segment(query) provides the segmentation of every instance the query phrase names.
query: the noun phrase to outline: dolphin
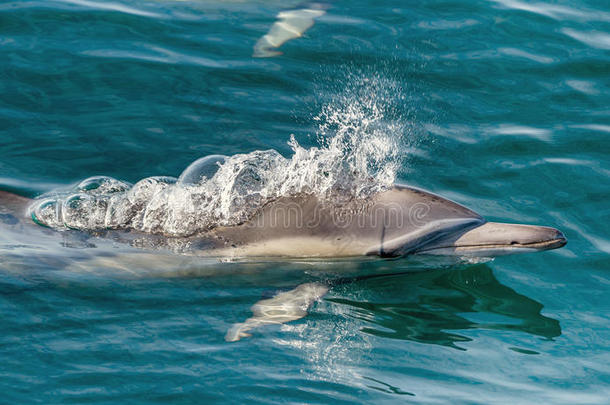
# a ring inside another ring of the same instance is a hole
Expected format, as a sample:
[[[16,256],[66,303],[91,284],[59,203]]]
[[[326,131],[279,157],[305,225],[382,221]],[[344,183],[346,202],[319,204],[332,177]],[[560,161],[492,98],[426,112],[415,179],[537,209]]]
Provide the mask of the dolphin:
[[[342,202],[330,202],[311,194],[302,194],[278,198],[263,205],[251,219],[234,226],[222,226],[203,233],[187,237],[172,237],[125,230],[94,231],[94,237],[108,237],[131,244],[137,239],[139,246],[151,248],[170,248],[184,254],[223,257],[346,257],[363,256],[400,257],[410,255],[441,255],[475,257],[491,257],[517,253],[549,250],[564,246],[568,242],[562,232],[554,228],[543,226],[488,222],[477,213],[457,203],[421,189],[402,185],[395,185],[366,199],[353,199]],[[3,217],[6,225],[18,221],[28,220],[27,210],[31,200],[5,191],[0,191],[0,223]]]
[[[374,256],[392,258],[414,255],[437,255],[467,257],[491,257],[516,253],[541,251],[559,248],[568,243],[565,237],[558,229],[542,226],[488,222],[477,213],[459,204],[424,190],[402,185],[395,185],[389,189],[379,192],[364,200],[353,199],[339,203],[332,203],[310,194],[282,197],[267,203],[250,219],[236,226],[219,227],[203,234],[180,238],[146,234],[125,230],[94,231],[92,236],[147,249],[169,249],[187,255],[201,255],[228,258],[278,257],[303,258]],[[261,300],[252,307],[253,316],[241,323],[237,323],[228,330],[224,340],[233,342],[249,336],[252,329],[271,324],[280,324],[305,317],[308,309],[330,289],[328,283],[308,282],[288,291],[281,292],[272,298]],[[44,231],[47,239],[54,232],[35,224],[27,215],[31,200],[6,191],[0,191],[0,235],[6,230],[29,233]],[[159,261],[156,257],[143,256],[151,261]],[[77,231],[56,231],[64,234]]]

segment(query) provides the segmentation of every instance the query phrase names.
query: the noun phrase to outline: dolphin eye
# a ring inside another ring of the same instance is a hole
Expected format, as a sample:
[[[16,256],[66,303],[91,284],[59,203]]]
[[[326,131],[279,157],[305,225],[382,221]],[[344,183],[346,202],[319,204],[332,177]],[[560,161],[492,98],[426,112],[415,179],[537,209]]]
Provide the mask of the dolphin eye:
[[[510,245],[513,245],[520,244],[516,241],[512,241],[511,240]]]

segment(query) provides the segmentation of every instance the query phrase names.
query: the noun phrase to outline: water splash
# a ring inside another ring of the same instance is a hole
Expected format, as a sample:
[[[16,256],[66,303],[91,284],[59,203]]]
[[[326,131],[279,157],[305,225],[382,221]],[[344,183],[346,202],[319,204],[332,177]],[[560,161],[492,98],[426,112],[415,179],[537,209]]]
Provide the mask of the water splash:
[[[108,177],[95,177],[87,179],[72,188],[52,192],[37,198],[30,208],[30,214],[36,223],[56,229],[75,229],[91,231],[109,229],[129,229],[172,236],[187,236],[208,231],[216,227],[239,224],[249,219],[266,203],[276,198],[304,193],[317,195],[320,199],[338,203],[366,197],[393,185],[400,164],[401,141],[406,131],[406,126],[387,113],[392,105],[389,94],[397,91],[385,89],[379,80],[362,79],[340,95],[322,107],[321,112],[313,118],[318,124],[317,145],[306,149],[291,135],[288,143],[293,153],[288,159],[273,149],[229,156],[214,155],[194,161],[178,179],[171,177],[152,177],[143,179],[134,185]]]

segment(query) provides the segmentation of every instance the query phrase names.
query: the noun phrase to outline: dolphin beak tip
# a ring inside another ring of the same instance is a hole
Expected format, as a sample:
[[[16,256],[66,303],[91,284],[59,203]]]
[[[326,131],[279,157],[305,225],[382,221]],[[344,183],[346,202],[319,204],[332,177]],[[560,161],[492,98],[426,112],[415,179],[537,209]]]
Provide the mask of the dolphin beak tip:
[[[557,229],[553,229],[555,230],[555,234],[553,240],[557,241],[556,242],[552,248],[560,248],[566,245],[568,241],[564,234],[559,230]]]

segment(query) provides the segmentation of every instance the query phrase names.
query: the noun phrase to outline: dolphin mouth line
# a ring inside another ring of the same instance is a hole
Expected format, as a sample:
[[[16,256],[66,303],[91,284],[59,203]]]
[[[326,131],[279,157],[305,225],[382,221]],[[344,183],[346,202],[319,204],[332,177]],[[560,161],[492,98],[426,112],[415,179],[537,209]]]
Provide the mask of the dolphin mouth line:
[[[541,250],[548,250],[562,247],[567,244],[567,240],[564,238],[555,238],[549,240],[537,242],[525,243],[491,244],[456,245],[439,246],[418,251],[418,253],[424,253],[444,249],[451,249],[451,248],[463,250],[493,249],[511,248],[520,249],[518,248]]]

